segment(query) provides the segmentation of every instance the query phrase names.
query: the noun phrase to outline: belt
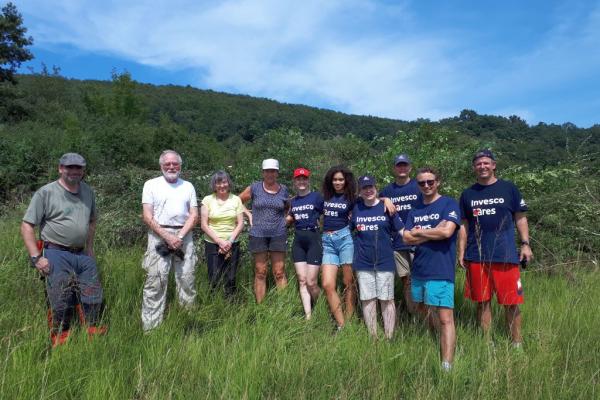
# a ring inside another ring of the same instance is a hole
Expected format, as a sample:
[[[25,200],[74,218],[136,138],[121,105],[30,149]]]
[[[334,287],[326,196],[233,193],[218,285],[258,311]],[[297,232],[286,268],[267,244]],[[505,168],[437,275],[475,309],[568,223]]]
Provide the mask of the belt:
[[[339,229],[335,230],[324,230],[323,233],[330,234],[330,235],[340,231],[340,230],[344,229],[348,227],[348,225],[345,226]]]
[[[79,253],[83,252],[84,248],[82,247],[70,247],[50,242],[44,242],[44,248],[48,249],[52,249],[66,251],[73,253]]]
[[[179,229],[183,228],[183,226],[177,225],[178,226],[174,225],[160,225],[160,227],[165,228],[175,229]]]
[[[316,227],[310,227],[306,228],[296,228],[297,231],[306,231],[317,232],[318,230],[318,228]]]

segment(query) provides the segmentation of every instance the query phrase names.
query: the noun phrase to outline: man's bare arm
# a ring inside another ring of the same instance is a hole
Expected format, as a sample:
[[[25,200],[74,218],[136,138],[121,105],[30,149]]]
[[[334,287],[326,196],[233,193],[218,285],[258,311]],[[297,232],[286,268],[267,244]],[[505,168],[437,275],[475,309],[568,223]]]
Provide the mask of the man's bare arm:
[[[529,262],[533,259],[533,255],[529,241],[529,231],[527,218],[525,213],[521,212],[515,214],[515,223],[520,239],[522,243],[520,247],[520,252],[519,256],[520,260],[525,260]],[[523,244],[524,241],[528,244]]]
[[[450,238],[454,233],[457,227],[455,223],[447,220],[443,220],[434,228],[428,229],[424,229],[414,230],[410,233],[417,238],[421,238],[431,240],[444,240]]]
[[[23,221],[21,225],[21,234],[27,250],[30,257],[38,256],[42,255],[40,251],[37,247],[37,241],[35,237],[35,226],[27,222]],[[48,259],[44,257],[40,257],[35,265],[36,269],[43,275],[48,275],[50,266]]]
[[[462,268],[466,268],[464,257],[465,253],[467,240],[468,221],[463,218],[461,226],[459,230],[457,245],[457,253],[458,261]]]
[[[86,240],[85,251],[88,256],[93,257],[94,257],[94,242],[96,226],[96,219],[94,218],[89,221],[88,232]]]
[[[143,211],[142,218],[144,223],[155,233],[165,241],[170,248],[175,249],[180,248],[183,242],[174,234],[161,227],[159,223],[154,219],[153,214],[153,208],[152,204],[143,203]]]

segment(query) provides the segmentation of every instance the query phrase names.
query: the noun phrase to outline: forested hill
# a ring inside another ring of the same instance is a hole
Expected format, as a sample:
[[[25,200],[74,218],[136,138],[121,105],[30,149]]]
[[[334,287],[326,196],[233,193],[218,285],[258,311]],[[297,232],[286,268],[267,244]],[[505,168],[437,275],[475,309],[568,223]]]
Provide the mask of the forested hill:
[[[177,86],[157,86],[137,83],[126,73],[121,75],[113,74],[113,81],[80,81],[45,75],[19,75],[19,92],[17,101],[0,108],[0,116],[13,122],[36,121],[59,127],[67,116],[75,116],[83,128],[90,129],[86,121],[106,117],[114,121],[115,117],[133,118],[139,123],[151,126],[158,126],[166,121],[192,134],[198,133],[229,144],[251,143],[272,129],[294,128],[306,135],[327,138],[352,134],[363,140],[391,137],[399,131],[411,131],[425,124],[450,129],[458,136],[464,134],[492,144],[509,159],[519,162],[549,164],[556,163],[581,154],[597,154],[600,150],[600,124],[586,130],[567,122],[561,125],[541,123],[532,127],[517,116],[505,117],[478,114],[471,110],[463,110],[458,116],[434,122],[424,119],[404,121],[367,116],[352,115],[300,105],[285,104],[266,99]],[[599,159],[594,156],[593,163]]]

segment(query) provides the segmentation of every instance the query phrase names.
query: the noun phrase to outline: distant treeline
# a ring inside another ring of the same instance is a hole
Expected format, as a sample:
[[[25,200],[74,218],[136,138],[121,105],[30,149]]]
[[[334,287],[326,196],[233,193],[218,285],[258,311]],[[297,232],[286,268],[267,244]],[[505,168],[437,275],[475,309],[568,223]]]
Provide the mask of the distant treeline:
[[[307,135],[324,138],[330,138],[350,134],[367,141],[382,137],[391,137],[399,131],[410,131],[426,123],[456,131],[457,137],[467,135],[483,141],[493,142],[510,160],[528,163],[554,163],[568,159],[585,149],[587,153],[600,151],[600,124],[589,128],[580,128],[568,122],[561,125],[540,123],[532,127],[517,116],[504,117],[478,114],[472,110],[463,110],[458,116],[434,122],[424,119],[404,121],[368,116],[358,116],[300,105],[284,104],[271,100],[178,86],[158,86],[136,83],[128,73],[114,74],[112,81],[83,81],[66,79],[46,72],[42,74],[19,75],[19,89],[12,106],[8,102],[0,108],[0,119],[5,122],[40,121],[56,126],[67,116],[74,114],[79,121],[98,121],[109,117],[112,122],[118,117],[157,127],[166,122],[171,123],[191,134],[202,134],[219,142],[236,143],[253,142],[270,130],[282,128],[295,128]]]

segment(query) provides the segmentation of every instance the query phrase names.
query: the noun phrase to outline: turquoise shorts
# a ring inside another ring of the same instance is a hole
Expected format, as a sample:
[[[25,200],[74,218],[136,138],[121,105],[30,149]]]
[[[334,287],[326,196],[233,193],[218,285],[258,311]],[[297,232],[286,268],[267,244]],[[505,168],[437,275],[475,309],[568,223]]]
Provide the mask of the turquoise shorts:
[[[411,281],[411,292],[414,303],[423,303],[429,306],[443,307],[454,309],[454,283],[447,280],[420,280],[413,277]]]

